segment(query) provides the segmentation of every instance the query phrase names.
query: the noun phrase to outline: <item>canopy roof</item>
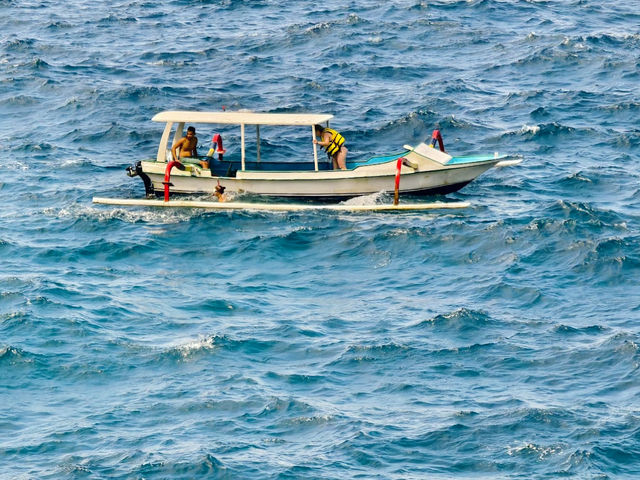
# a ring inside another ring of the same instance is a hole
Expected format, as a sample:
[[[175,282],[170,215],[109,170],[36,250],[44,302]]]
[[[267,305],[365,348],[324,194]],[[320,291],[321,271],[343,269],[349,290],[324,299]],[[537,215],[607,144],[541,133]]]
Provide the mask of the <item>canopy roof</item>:
[[[325,123],[334,117],[330,114],[311,114],[289,113],[259,113],[234,111],[226,112],[167,111],[156,114],[151,121],[160,122],[208,123],[218,124],[251,125],[279,125],[304,126]]]

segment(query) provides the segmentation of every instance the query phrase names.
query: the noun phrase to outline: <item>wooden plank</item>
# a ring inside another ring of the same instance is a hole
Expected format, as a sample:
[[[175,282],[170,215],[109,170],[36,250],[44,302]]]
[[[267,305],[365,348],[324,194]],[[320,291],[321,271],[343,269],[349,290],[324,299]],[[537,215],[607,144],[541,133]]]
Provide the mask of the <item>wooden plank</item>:
[[[93,197],[93,203],[100,204],[123,206],[134,206],[176,208],[199,208],[217,210],[239,210],[262,211],[310,211],[314,210],[341,211],[417,211],[459,209],[471,206],[468,202],[451,202],[413,203],[401,203],[397,205],[387,204],[356,205],[344,204],[304,204],[270,203],[228,202],[199,201],[187,200],[172,200],[168,201],[149,199],[128,199]]]

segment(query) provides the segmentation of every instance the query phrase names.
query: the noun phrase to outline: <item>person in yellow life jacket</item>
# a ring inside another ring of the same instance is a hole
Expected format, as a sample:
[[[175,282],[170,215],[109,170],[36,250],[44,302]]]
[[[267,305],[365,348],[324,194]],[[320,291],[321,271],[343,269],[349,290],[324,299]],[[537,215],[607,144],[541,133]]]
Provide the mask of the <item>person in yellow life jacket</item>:
[[[328,155],[332,160],[334,169],[338,169],[346,170],[346,159],[348,151],[345,145],[345,139],[340,133],[330,128],[319,125],[314,125],[315,135],[319,137],[321,140],[314,139],[312,143],[319,145],[325,149]]]

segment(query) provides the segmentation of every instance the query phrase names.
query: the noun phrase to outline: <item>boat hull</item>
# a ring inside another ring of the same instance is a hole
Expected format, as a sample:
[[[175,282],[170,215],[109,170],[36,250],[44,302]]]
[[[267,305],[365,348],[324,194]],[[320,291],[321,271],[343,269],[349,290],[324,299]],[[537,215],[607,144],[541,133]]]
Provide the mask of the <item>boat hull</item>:
[[[218,184],[224,186],[227,193],[246,194],[281,197],[346,198],[387,191],[394,191],[395,183],[395,172],[387,172],[347,171],[293,172],[238,172],[236,177],[213,176],[207,171],[193,166],[184,171],[173,169],[170,178],[170,192],[184,194],[213,194]],[[441,194],[455,192],[495,165],[499,160],[495,160],[434,170],[418,171],[403,166],[400,177],[399,192],[405,194],[409,193],[418,195]],[[149,178],[157,195],[164,192],[165,173],[161,168],[166,168],[166,164],[152,165],[157,162],[143,162],[143,171]]]

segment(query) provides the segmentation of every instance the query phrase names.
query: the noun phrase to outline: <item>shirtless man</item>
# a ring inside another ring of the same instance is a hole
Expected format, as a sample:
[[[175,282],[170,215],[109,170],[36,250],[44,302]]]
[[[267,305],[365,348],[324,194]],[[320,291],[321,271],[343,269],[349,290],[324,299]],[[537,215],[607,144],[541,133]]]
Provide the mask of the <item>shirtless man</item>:
[[[172,147],[171,151],[173,160],[177,160],[177,149],[180,149],[180,158],[187,157],[193,157],[197,156],[197,146],[198,140],[195,134],[195,128],[189,125],[186,136],[177,141]]]

